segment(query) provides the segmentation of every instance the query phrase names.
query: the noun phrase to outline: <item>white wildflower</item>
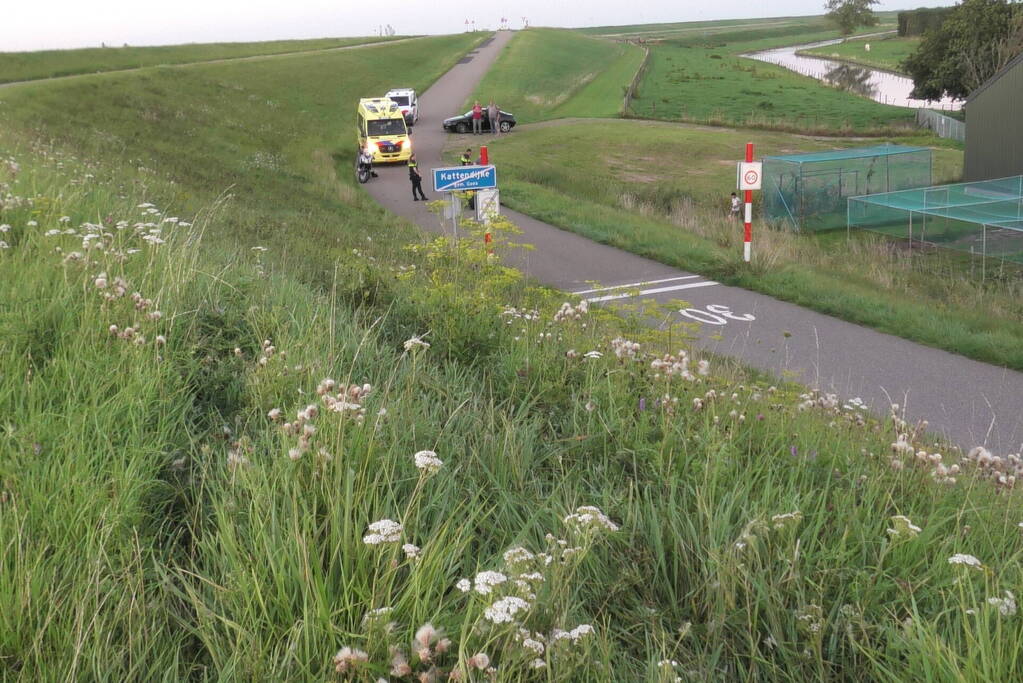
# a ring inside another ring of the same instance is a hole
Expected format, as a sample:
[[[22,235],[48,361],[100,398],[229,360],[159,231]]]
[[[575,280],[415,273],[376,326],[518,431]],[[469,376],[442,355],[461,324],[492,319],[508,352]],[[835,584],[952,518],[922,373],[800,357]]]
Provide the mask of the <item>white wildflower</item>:
[[[514,621],[514,615],[529,608],[529,603],[519,597],[509,596],[500,599],[484,610],[484,617],[495,624],[508,623]]]
[[[802,513],[799,511],[795,511],[790,513],[772,515],[771,522],[775,530],[779,530],[783,529],[789,525],[798,523],[802,518]]]
[[[472,584],[470,580],[465,578],[459,580],[456,584],[457,589],[464,593],[472,589]]]
[[[921,532],[921,528],[913,524],[909,518],[903,515],[896,515],[891,517],[893,527],[887,529],[887,533],[894,538],[910,538],[914,537]]]
[[[987,598],[987,603],[992,606],[997,608],[1000,614],[1004,616],[1012,616],[1016,614],[1017,610],[1017,606],[1014,595],[1011,591],[1005,590],[1005,598],[993,597]]]
[[[501,572],[491,571],[478,572],[474,580],[475,588],[476,592],[482,595],[488,595],[493,591],[493,587],[507,581],[507,576]]]
[[[368,661],[368,654],[360,650],[351,648],[346,646],[339,650],[333,659],[337,673],[344,673],[357,665]]]
[[[519,546],[509,549],[504,553],[503,558],[507,565],[512,566],[532,561],[535,557],[533,553],[524,547]]]
[[[407,543],[402,546],[402,549],[405,554],[407,559],[416,559],[420,557],[421,553],[421,549],[417,546],[411,543]]]
[[[415,352],[421,349],[425,350],[430,348],[430,344],[422,339],[421,336],[415,335],[404,342],[404,348],[406,352]]]
[[[442,468],[443,462],[439,459],[434,451],[428,450],[423,450],[414,454],[415,466],[426,474],[434,474]]]
[[[980,570],[984,567],[983,566],[980,560],[973,555],[957,553],[948,559],[949,564],[960,565],[964,565]]]
[[[383,519],[370,524],[368,529],[369,533],[363,537],[363,542],[368,545],[375,545],[383,543],[398,542],[402,533],[403,529],[402,525],[389,519]]]
[[[490,664],[490,657],[485,653],[479,652],[468,659],[467,664],[470,668],[476,668],[480,670],[486,669]]]
[[[593,634],[594,630],[592,626],[587,624],[583,624],[578,626],[570,631],[566,631],[559,629],[553,629],[551,636],[551,642],[557,642],[563,640],[570,640],[575,643],[585,636]]]
[[[617,531],[620,528],[613,522],[598,508],[594,506],[581,506],[576,509],[575,513],[569,515],[564,518],[564,523],[577,531],[582,532],[597,530]]]
[[[591,350],[582,355],[583,357],[589,359],[598,359],[602,358],[602,353],[597,350]]]

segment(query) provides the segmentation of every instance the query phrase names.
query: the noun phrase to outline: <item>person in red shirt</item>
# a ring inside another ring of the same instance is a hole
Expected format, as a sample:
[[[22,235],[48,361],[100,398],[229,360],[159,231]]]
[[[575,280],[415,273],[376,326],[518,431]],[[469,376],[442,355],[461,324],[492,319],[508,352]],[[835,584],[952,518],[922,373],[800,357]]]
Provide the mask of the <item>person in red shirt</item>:
[[[480,101],[475,101],[472,110],[473,133],[477,135],[482,134],[482,124],[483,110],[479,102]]]

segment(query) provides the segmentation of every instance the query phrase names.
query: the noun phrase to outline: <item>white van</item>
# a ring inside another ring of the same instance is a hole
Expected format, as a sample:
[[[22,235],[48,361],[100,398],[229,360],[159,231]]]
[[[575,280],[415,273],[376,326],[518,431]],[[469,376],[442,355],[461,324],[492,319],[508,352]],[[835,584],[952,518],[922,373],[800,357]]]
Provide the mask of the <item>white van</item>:
[[[405,119],[406,124],[410,126],[414,125],[418,120],[418,104],[416,90],[409,88],[399,88],[388,91],[385,96],[395,102],[399,107]]]

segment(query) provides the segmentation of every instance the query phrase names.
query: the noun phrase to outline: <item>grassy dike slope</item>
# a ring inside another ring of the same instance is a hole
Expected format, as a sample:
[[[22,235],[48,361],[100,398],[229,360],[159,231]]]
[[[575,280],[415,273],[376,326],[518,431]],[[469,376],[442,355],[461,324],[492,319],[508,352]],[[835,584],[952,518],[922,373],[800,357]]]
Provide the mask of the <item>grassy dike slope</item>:
[[[372,37],[364,37],[252,42],[248,43],[220,43],[142,47],[111,47],[0,53],[0,83],[5,83],[164,65],[183,64],[215,60],[331,49],[368,43],[398,40],[403,37]]]
[[[601,313],[569,308],[486,258],[480,237],[433,242],[376,208],[351,182],[348,113],[355,98],[401,75],[421,88],[471,46],[458,35],[418,46],[144,75],[3,92],[0,148],[0,415],[0,678],[7,680],[364,680],[483,675],[499,680],[841,679],[1012,679],[1017,677],[1022,627],[1007,591],[1018,591],[1022,547],[1015,493],[997,492],[988,455],[946,468],[917,430],[894,419],[875,424],[853,405],[764,385],[686,356],[653,332]]]
[[[503,110],[514,112],[519,123],[571,116],[618,117],[626,88],[632,80],[643,59],[644,51],[637,46],[587,37],[573,31],[554,29],[530,29],[518,32],[481,82],[471,99],[478,99],[485,104],[493,98]]]

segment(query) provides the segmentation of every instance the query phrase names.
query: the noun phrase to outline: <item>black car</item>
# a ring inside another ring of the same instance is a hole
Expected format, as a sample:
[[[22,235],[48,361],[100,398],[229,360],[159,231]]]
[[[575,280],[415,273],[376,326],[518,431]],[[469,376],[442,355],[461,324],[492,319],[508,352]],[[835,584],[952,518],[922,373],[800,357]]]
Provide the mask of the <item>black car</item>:
[[[462,115],[449,118],[444,120],[442,124],[444,129],[449,132],[464,133],[469,133],[473,131],[472,118],[472,112],[471,110]],[[516,124],[516,120],[513,114],[503,111],[499,111],[499,128],[501,132],[509,132]],[[485,110],[482,119],[482,131],[486,132],[490,132],[490,122]]]

